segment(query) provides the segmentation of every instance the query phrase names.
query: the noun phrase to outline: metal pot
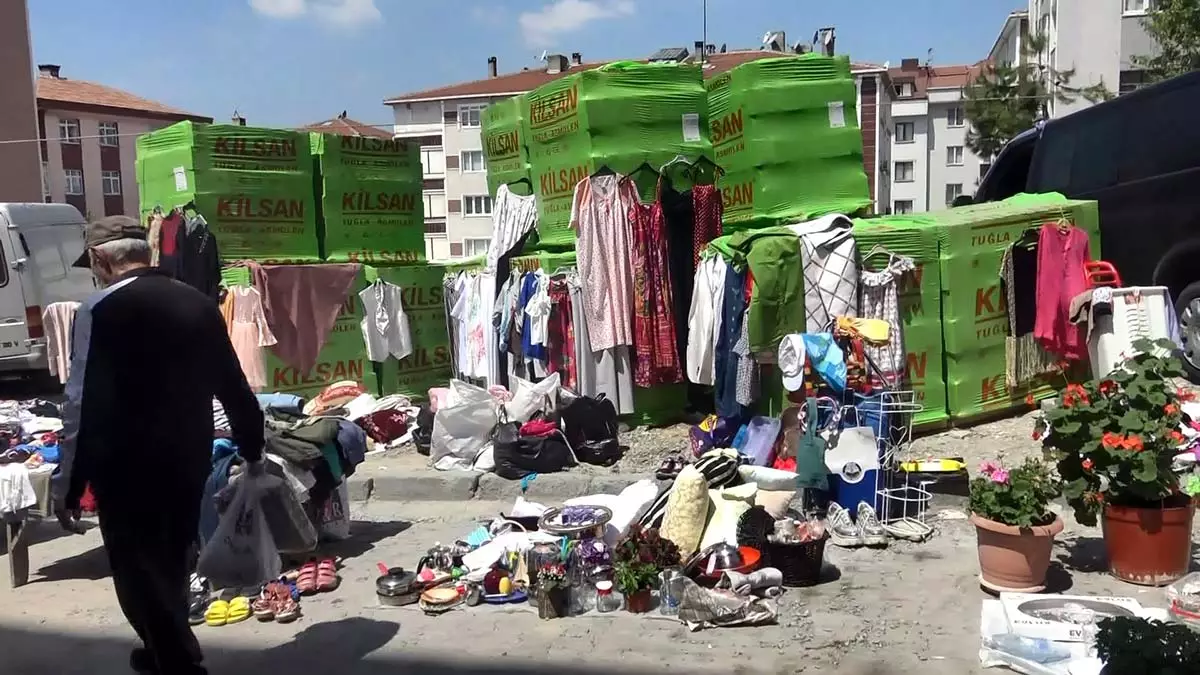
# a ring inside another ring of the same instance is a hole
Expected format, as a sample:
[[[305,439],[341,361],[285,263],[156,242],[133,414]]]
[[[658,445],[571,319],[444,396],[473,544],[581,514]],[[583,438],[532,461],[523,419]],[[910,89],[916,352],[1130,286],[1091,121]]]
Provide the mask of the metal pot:
[[[417,582],[416,573],[406,571],[402,568],[389,568],[381,562],[378,566],[382,575],[376,579],[376,589],[377,597],[381,605],[388,606],[404,606],[417,602],[423,586]]]

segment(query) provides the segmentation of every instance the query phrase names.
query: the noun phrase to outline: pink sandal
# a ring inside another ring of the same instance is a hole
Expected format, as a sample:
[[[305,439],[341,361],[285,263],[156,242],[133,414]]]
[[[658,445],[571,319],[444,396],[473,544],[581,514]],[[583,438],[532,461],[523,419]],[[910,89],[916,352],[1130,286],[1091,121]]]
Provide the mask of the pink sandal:
[[[320,592],[327,592],[335,590],[340,584],[340,579],[337,574],[336,563],[333,558],[327,558],[320,561],[317,566],[316,590]]]
[[[304,595],[312,594],[317,592],[319,588],[318,577],[319,579],[318,564],[314,559],[306,563],[300,568],[296,583],[297,590]]]

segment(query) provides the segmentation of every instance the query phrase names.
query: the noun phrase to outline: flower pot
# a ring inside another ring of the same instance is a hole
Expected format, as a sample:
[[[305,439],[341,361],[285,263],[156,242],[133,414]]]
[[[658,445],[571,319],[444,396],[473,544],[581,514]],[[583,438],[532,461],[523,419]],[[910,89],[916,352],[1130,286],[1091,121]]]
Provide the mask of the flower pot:
[[[646,588],[625,596],[626,604],[626,611],[630,613],[645,613],[651,610],[653,602],[652,593],[651,589]]]
[[[981,572],[980,581],[985,588],[998,592],[1019,592],[1036,593],[1045,589],[1045,582],[1055,535],[1061,532],[1064,526],[1062,519],[1057,517],[1049,525],[1021,528],[996,522],[972,513],[970,520],[976,526],[978,554]]]
[[[552,619],[566,617],[568,613],[568,599],[567,588],[556,588],[541,590],[537,593],[537,603],[539,619]]]
[[[1191,556],[1191,527],[1195,511],[1190,503],[1176,503],[1169,500],[1160,507],[1135,507],[1106,504],[1102,518],[1102,526],[1108,560],[1110,574],[1120,580],[1135,584],[1149,586],[1164,586],[1177,580],[1187,573]]]

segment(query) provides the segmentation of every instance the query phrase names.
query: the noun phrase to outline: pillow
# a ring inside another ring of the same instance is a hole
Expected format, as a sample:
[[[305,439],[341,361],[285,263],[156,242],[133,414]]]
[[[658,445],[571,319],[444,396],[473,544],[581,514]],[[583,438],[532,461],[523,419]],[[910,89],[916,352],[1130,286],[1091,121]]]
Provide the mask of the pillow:
[[[668,498],[660,534],[676,544],[682,557],[686,559],[697,551],[703,534],[709,507],[708,487],[705,478],[695,466],[689,465],[679,473]]]
[[[706,453],[695,462],[694,466],[705,477],[708,488],[715,489],[735,485],[741,481],[738,474],[739,457],[736,450],[728,449],[716,449]]]
[[[749,483],[754,481],[762,490],[796,490],[797,473],[767,467],[744,465],[737,468],[742,481]]]
[[[757,486],[753,483],[729,488],[709,491],[710,507],[711,516],[701,541],[699,550],[703,550],[712,545],[724,542],[737,546],[737,527],[742,515],[754,505]]]
[[[784,518],[786,514],[788,506],[796,495],[796,491],[794,490],[762,490],[758,491],[755,497],[755,506],[762,506],[771,517],[777,520]]]

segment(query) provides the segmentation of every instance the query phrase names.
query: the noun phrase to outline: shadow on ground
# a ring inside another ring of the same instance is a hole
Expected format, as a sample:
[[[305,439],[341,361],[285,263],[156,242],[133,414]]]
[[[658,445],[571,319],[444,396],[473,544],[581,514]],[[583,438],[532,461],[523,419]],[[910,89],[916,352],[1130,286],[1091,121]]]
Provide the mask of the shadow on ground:
[[[442,675],[547,675],[562,673],[563,662],[541,665],[494,657],[485,654],[463,655],[453,636],[448,636],[443,659],[383,652],[382,648],[403,633],[402,624],[356,617],[307,627],[290,642],[261,650],[238,648],[208,648],[205,663],[211,673],[302,673],[306,675],[385,675],[438,673]],[[3,671],[6,675],[41,675],[52,672],[58,675],[126,675],[131,641],[106,637],[88,637],[32,631],[3,627],[0,631],[0,644],[4,644]],[[579,651],[577,664],[571,664],[570,670],[577,675],[659,675],[662,669],[653,671],[625,666],[593,668],[584,665],[590,655]],[[892,671],[877,664],[852,671],[845,671],[847,675],[892,675]],[[758,672],[750,665],[739,673]]]

